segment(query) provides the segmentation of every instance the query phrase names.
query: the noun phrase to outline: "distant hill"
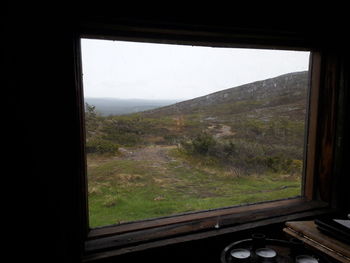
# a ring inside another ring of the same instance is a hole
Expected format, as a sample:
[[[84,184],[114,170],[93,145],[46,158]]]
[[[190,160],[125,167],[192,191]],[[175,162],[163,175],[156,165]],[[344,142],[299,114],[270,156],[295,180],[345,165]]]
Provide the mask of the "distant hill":
[[[268,113],[266,117],[269,115],[282,114],[287,111],[295,111],[292,117],[299,118],[304,116],[305,110],[306,97],[308,82],[308,71],[285,74],[277,77],[251,83],[213,93],[167,106],[146,111],[142,114],[153,117],[160,116],[195,114],[201,113],[201,115],[214,118],[237,114],[247,113],[253,111],[257,115],[259,110]]]
[[[119,107],[118,114],[126,113],[126,109],[138,114],[126,114],[122,116],[110,116],[97,119],[95,115],[86,114],[87,139],[93,142],[97,138],[125,147],[130,147],[152,145],[182,146],[191,150],[194,146],[213,144],[218,154],[228,150],[235,154],[232,158],[232,165],[247,169],[254,168],[256,172],[260,167],[273,166],[276,171],[293,164],[300,168],[302,163],[305,140],[305,122],[307,114],[308,71],[285,74],[280,76],[227,89],[192,99],[165,106],[161,106],[149,101],[135,101],[115,100],[109,101],[113,107]],[[100,101],[86,100],[101,110]],[[147,107],[155,107],[148,111]]]
[[[142,112],[143,115],[151,117],[194,114],[199,113],[205,116],[218,115],[222,117],[233,114],[238,114],[260,109],[275,107],[274,113],[279,113],[281,109],[277,107],[296,103],[302,107],[293,106],[305,110],[305,98],[307,90],[308,80],[308,72],[304,71],[285,74],[277,77],[242,85],[181,102],[174,100],[157,100],[135,99],[101,98],[85,98],[85,102],[96,107],[96,111],[103,116],[114,115],[122,115]]]
[[[90,98],[85,98],[85,102],[96,107],[96,111],[103,116],[114,115],[121,115],[139,112],[153,109],[176,103],[176,100],[157,100],[135,99],[129,99],[107,98]]]

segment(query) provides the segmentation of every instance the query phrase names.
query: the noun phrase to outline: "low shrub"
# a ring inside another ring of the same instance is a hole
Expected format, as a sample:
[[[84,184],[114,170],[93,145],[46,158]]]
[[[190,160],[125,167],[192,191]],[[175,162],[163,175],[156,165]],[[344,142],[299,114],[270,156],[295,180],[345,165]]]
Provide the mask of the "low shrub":
[[[220,140],[216,139],[211,135],[207,133],[200,133],[191,140],[183,141],[180,144],[183,151],[188,154],[202,156],[201,158],[207,157],[214,158],[222,164],[231,167],[235,167],[247,174],[256,173],[261,174],[268,171],[275,173],[279,173],[300,174],[302,169],[302,161],[292,158],[283,152],[284,151],[274,150],[272,146],[266,146],[259,144],[240,140],[236,141]]]
[[[106,140],[100,139],[93,139],[86,142],[86,152],[89,153],[96,153],[100,154],[107,153],[116,153],[118,150],[118,145]]]
[[[216,141],[213,137],[213,136],[207,133],[204,132],[199,134],[191,141],[192,147],[193,152],[200,154],[205,155],[211,152],[214,148],[217,142]]]

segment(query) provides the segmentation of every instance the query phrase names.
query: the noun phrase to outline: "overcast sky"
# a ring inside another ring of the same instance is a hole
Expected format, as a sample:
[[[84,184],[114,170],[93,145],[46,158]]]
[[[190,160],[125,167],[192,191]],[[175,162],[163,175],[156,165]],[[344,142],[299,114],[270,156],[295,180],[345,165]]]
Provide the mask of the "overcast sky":
[[[296,71],[308,70],[310,52],[247,49],[217,48],[180,45],[142,43],[119,41],[82,39],[83,84],[85,97],[100,97],[151,99],[171,99],[180,100],[189,99],[255,81],[269,78]]]

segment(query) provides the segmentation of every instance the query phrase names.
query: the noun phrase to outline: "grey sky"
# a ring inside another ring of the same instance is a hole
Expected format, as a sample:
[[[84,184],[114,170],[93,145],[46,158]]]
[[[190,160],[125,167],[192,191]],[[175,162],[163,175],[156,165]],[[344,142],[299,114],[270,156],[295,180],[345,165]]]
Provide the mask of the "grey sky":
[[[163,44],[137,43],[133,42],[100,40],[82,39],[84,97],[138,98],[143,99],[189,99],[247,83],[272,77],[291,72],[307,70],[309,62],[309,52],[270,50],[219,48]]]

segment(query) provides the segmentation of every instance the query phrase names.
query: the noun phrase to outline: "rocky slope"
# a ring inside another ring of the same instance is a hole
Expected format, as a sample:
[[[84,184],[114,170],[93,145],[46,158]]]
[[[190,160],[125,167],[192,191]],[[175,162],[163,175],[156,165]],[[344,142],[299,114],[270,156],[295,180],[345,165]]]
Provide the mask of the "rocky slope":
[[[220,114],[231,113],[237,113],[247,111],[255,110],[268,107],[277,107],[296,103],[301,104],[305,109],[305,100],[308,84],[308,74],[307,70],[302,72],[296,72],[283,75],[277,77],[251,83],[231,88],[186,101],[181,102],[171,105],[143,112],[144,115],[153,116],[175,115],[182,114],[205,113],[209,116],[212,112]]]

